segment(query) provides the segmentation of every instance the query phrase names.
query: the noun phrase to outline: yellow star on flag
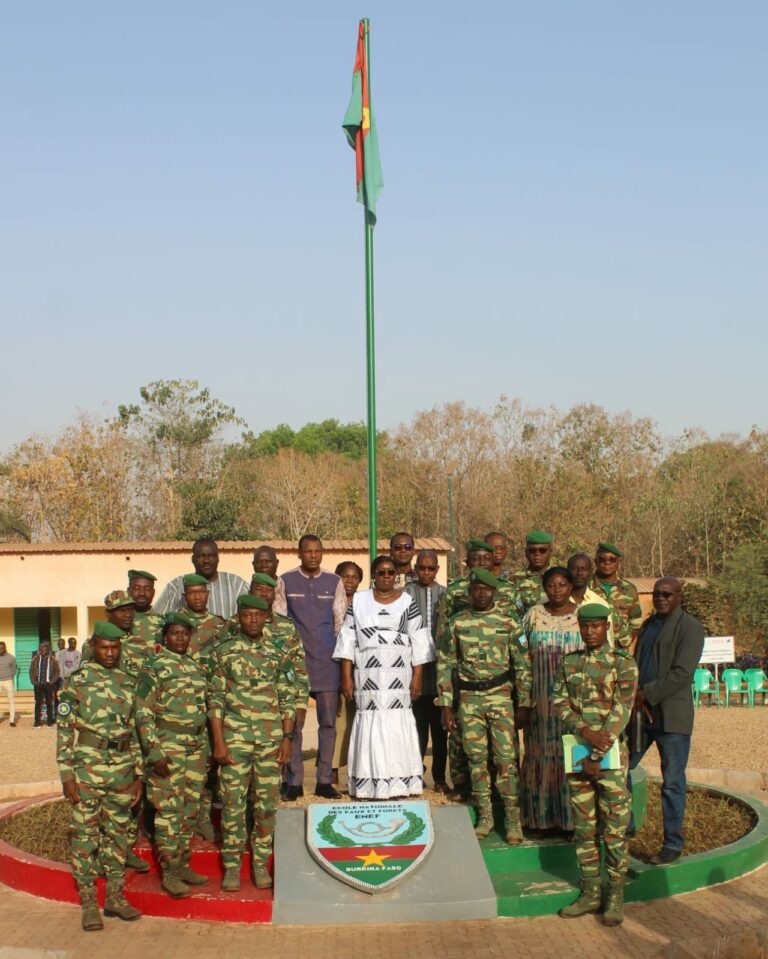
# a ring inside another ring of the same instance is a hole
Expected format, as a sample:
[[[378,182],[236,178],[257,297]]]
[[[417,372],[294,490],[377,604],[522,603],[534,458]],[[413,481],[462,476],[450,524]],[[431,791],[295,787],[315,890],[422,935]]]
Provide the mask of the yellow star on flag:
[[[365,866],[377,865],[378,866],[383,866],[386,859],[390,858],[390,856],[377,854],[372,848],[367,856],[357,856],[356,858],[362,861]]]

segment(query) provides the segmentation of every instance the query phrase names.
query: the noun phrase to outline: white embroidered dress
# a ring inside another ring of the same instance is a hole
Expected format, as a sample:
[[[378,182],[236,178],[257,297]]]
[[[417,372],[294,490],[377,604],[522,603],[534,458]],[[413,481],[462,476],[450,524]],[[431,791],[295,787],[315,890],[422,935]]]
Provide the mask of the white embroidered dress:
[[[348,771],[350,796],[363,799],[381,799],[422,794],[422,763],[415,720],[411,708],[410,685],[413,667],[434,661],[435,653],[431,632],[423,628],[418,606],[406,592],[391,604],[381,604],[375,601],[372,589],[356,593],[337,639],[334,660],[351,660],[354,665],[355,699],[356,708],[349,745]]]

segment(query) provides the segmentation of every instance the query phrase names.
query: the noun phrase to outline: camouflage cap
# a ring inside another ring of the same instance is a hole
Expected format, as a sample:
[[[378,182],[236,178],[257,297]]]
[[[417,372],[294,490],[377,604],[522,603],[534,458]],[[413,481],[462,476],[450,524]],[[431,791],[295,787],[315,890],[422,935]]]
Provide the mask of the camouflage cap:
[[[491,552],[494,552],[494,547],[481,538],[474,538],[467,541],[466,546],[466,552],[468,553],[480,550]]]
[[[620,558],[623,556],[622,552],[616,545],[605,542],[599,542],[597,546],[597,552],[603,552],[615,555]]]
[[[579,622],[586,621],[591,621],[606,620],[611,616],[612,608],[600,603],[589,603],[581,605],[578,609],[577,614]]]
[[[194,574],[185,574],[182,581],[184,587],[191,586],[209,586],[209,581],[204,576],[192,573]]]
[[[268,612],[269,606],[265,600],[261,597],[248,594],[243,594],[238,597],[237,602],[238,609],[245,607],[248,608],[255,608]]]
[[[195,625],[189,617],[180,612],[172,612],[165,615],[164,618],[163,628],[173,625],[180,625],[192,629]]]
[[[261,572],[257,572],[252,575],[251,582],[253,584],[255,583],[268,586],[270,586],[276,589],[277,583],[275,579],[267,574]]]
[[[471,584],[478,582],[498,590],[500,584],[498,579],[491,573],[488,570],[480,568],[476,568],[471,571],[469,578]]]
[[[526,536],[526,543],[531,544],[552,544],[553,540],[553,537],[551,533],[541,530],[530,530]]]
[[[153,582],[157,582],[157,577],[148,571],[132,569],[128,571],[128,581],[141,578],[149,580]]]
[[[107,621],[97,620],[94,625],[92,637],[94,639],[122,640],[127,635],[124,631],[115,625]]]
[[[129,606],[135,606],[135,601],[125,590],[116,590],[109,593],[104,599],[104,605],[109,612],[118,608]]]

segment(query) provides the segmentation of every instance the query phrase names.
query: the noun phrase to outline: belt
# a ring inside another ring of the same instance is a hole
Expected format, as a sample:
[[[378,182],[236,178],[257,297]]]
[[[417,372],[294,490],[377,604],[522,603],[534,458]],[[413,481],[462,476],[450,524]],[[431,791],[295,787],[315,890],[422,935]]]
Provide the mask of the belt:
[[[90,746],[102,750],[110,750],[120,752],[128,752],[131,747],[131,733],[127,732],[116,738],[112,739],[102,738],[92,733],[85,731],[80,731],[78,737],[78,745]]]
[[[459,690],[474,691],[486,691],[503,685],[511,681],[511,676],[509,671],[506,672],[490,679],[481,681],[469,681],[459,678],[458,683]]]
[[[206,723],[198,724],[193,726],[180,720],[174,720],[163,717],[157,717],[155,724],[157,729],[177,732],[188,735],[200,735],[206,728]]]

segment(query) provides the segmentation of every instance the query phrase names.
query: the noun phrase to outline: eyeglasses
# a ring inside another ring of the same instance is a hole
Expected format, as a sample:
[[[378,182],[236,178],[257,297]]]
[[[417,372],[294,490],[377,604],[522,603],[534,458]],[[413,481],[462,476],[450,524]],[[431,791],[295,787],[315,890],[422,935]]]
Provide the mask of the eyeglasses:
[[[668,599],[678,594],[673,591],[658,591],[654,590],[652,593],[652,598],[661,598]]]
[[[432,571],[436,572],[438,568],[437,566],[428,566],[417,564],[415,568],[420,571]]]
[[[394,569],[382,569],[380,568],[375,571],[375,576],[395,576],[396,574]]]
[[[412,551],[414,548],[414,544],[396,543],[390,548],[394,551],[403,550],[408,551]]]

